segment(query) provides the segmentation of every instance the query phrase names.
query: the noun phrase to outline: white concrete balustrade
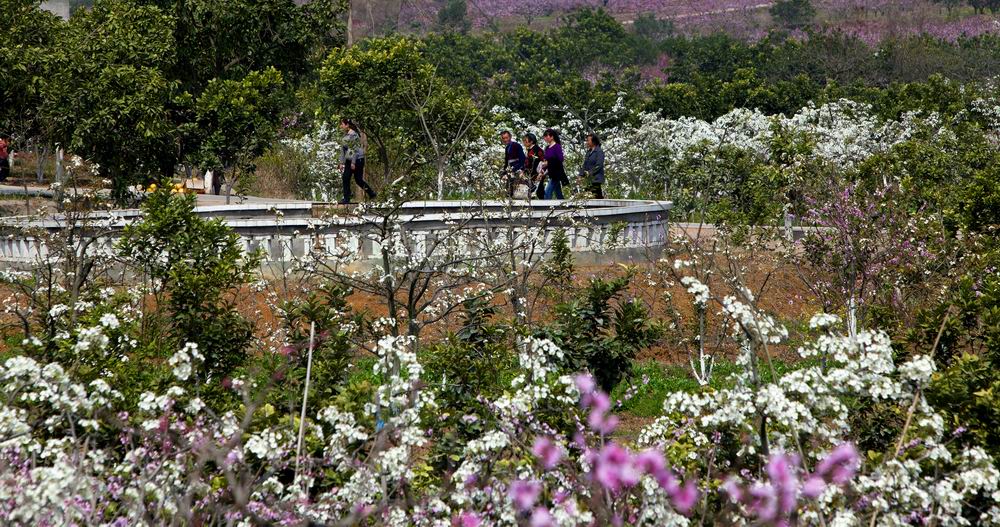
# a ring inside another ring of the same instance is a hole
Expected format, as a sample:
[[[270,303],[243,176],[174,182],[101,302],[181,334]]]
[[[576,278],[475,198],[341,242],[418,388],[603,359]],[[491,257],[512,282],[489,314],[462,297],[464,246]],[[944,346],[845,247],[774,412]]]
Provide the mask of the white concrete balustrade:
[[[492,250],[498,241],[514,239],[514,246],[525,242],[527,236],[536,236],[540,251],[549,248],[556,231],[563,228],[572,251],[582,257],[660,248],[668,242],[670,202],[627,200],[590,200],[581,202],[429,201],[405,203],[395,219],[410,253],[423,254],[439,239],[446,238],[451,250],[471,256]],[[262,251],[264,265],[288,265],[307,257],[345,255],[358,262],[372,261],[381,257],[381,238],[377,228],[378,214],[355,215],[350,211],[321,204],[296,202],[275,204],[246,204],[195,208],[198,215],[221,219],[239,235],[244,252]],[[44,219],[16,217],[0,218],[0,268],[5,264],[31,265],[46,255],[45,239],[67,229],[69,219],[59,216]],[[90,249],[105,251],[110,249],[126,224],[139,220],[142,214],[136,210],[120,210],[76,220],[78,236],[98,236],[102,238]],[[89,226],[100,224],[100,231]]]

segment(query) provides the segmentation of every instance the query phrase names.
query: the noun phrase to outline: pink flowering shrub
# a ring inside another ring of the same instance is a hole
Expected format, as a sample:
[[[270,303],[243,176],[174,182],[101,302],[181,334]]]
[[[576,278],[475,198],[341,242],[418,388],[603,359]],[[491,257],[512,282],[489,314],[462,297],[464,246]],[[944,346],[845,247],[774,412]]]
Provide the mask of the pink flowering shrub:
[[[217,412],[197,396],[198,387],[178,382],[161,390],[143,393],[134,407],[123,402],[119,393],[101,380],[79,385],[57,364],[40,364],[26,357],[8,358],[0,369],[0,513],[8,525],[183,523],[353,524],[362,521],[382,525],[592,525],[686,524],[692,521],[783,525],[879,516],[889,519],[913,513],[915,504],[929,499],[934,507],[918,509],[928,518],[961,513],[963,500],[998,492],[1000,475],[980,450],[951,455],[942,440],[941,426],[932,409],[918,404],[909,446],[893,459],[863,464],[853,446],[844,440],[840,397],[853,385],[876,397],[907,400],[933,365],[918,360],[902,365],[896,382],[886,340],[864,333],[857,344],[832,334],[819,340],[839,360],[838,366],[823,372],[811,368],[788,375],[755,396],[740,389],[701,394],[674,394],[664,406],[665,416],[642,431],[636,444],[622,438],[610,401],[589,375],[566,376],[556,368],[562,351],[547,341],[528,339],[519,344],[520,375],[511,381],[510,390],[485,403],[495,414],[495,424],[463,446],[455,471],[430,475],[421,453],[434,439],[426,425],[435,408],[434,387],[421,383],[422,367],[407,337],[383,337],[374,370],[381,378],[371,401],[359,413],[327,406],[308,412],[302,456],[296,456],[296,422],[269,419],[268,385],[237,377],[226,384],[243,402],[239,409]],[[727,457],[718,445],[738,437],[725,430],[754,430],[758,415],[753,399],[768,409],[770,455],[753,439],[742,444],[740,458]],[[177,382],[188,374],[182,363],[198,368],[198,348],[187,346],[174,361]],[[535,417],[554,407],[562,408],[569,422],[553,422]],[[984,523],[998,519],[995,504],[979,516]]]

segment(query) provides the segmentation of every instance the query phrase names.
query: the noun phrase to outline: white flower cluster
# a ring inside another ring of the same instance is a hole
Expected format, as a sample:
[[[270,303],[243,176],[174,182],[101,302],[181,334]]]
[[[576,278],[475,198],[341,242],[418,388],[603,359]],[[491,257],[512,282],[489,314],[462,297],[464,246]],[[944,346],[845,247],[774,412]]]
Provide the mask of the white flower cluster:
[[[778,324],[771,316],[761,312],[756,307],[745,304],[730,296],[726,296],[723,300],[723,312],[734,322],[733,331],[740,338],[752,338],[760,342],[778,344],[788,337],[787,329],[782,325]]]
[[[710,298],[710,291],[707,285],[704,284],[694,277],[686,276],[681,278],[681,282],[686,288],[687,292],[693,296],[693,301],[697,307],[704,309],[707,305]]]
[[[824,313],[817,313],[810,319],[809,326],[810,329],[827,329],[834,328],[840,325],[842,321],[840,317],[834,314]]]
[[[697,159],[709,152],[727,147],[750,152],[763,161],[771,159],[773,138],[778,130],[808,139],[816,156],[842,167],[852,166],[913,136],[916,130],[929,127],[944,130],[939,116],[909,114],[896,121],[881,121],[869,105],[845,99],[818,106],[810,104],[788,118],[782,115],[768,116],[755,109],[738,108],[710,122],[690,117],[666,119],[654,113],[636,114],[637,126],[622,125],[598,130],[602,137],[610,184],[618,187],[624,196],[648,195],[651,189],[662,189],[679,164],[688,159]],[[563,123],[529,122],[506,108],[494,107],[493,112],[496,131],[509,128],[517,133],[532,132],[541,138],[541,131],[550,126],[563,132],[567,166],[579,166],[584,152],[581,141],[586,129],[579,119],[568,119]],[[502,149],[496,141],[480,140],[468,147],[469,153],[464,159],[464,172],[479,179],[497,172]],[[981,112],[992,116],[992,107],[983,102]],[[621,114],[629,110],[622,105]]]
[[[339,133],[336,128],[323,123],[318,129],[299,138],[286,140],[286,144],[306,158],[309,175],[312,185],[310,198],[321,201],[336,201],[342,198],[342,187],[340,169],[340,161],[341,149]]]
[[[102,350],[107,347],[109,341],[108,337],[104,334],[102,326],[92,326],[94,327],[80,329],[78,334],[77,339],[73,347],[74,352],[79,354],[85,352]]]
[[[761,418],[766,419],[766,447],[795,452],[798,444],[809,444],[806,454],[816,460],[844,439],[850,428],[849,409],[844,399],[879,401],[897,407],[903,415],[917,396],[910,437],[915,438],[912,454],[905,450],[900,457],[869,468],[852,489],[830,488],[818,503],[826,517],[854,518],[854,511],[844,507],[848,493],[874,497],[870,505],[882,514],[880,524],[904,525],[914,512],[943,524],[958,525],[963,502],[978,496],[1000,498],[1000,474],[978,446],[955,459],[944,445],[947,438],[942,417],[914,389],[927,383],[934,368],[932,359],[920,355],[896,369],[893,363],[893,350],[886,334],[864,331],[855,338],[831,334],[822,335],[810,350],[800,350],[803,357],[823,355],[829,360],[826,367],[818,365],[797,370],[762,385],[755,385],[748,374],[738,374],[735,387],[703,393],[672,393],[664,403],[664,415],[640,432],[639,443],[647,445],[667,444],[684,435],[700,448],[711,447],[713,433],[731,433],[749,440],[740,448],[743,454],[759,453],[763,447],[760,427]]]
[[[193,371],[195,361],[201,362],[204,361],[204,357],[200,352],[196,343],[188,342],[184,346],[168,359],[168,363],[173,368],[172,373],[178,380],[185,381],[189,379]]]

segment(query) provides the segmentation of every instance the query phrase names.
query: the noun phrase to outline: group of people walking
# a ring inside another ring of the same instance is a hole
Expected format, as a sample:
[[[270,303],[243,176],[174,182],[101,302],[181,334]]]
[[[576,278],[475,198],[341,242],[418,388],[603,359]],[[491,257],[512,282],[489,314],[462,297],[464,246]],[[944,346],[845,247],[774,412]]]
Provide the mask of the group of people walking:
[[[505,148],[503,175],[506,179],[508,196],[513,198],[524,192],[527,199],[533,195],[539,199],[564,199],[563,187],[570,183],[565,166],[565,159],[559,132],[553,129],[546,129],[541,137],[546,146],[539,145],[538,138],[532,133],[524,133],[520,143],[515,141],[510,131],[501,132],[500,137]],[[353,198],[352,179],[371,200],[377,195],[364,178],[365,152],[359,129],[350,119],[342,119],[339,126],[344,135],[341,142],[341,154],[343,197],[340,204],[350,204]],[[586,135],[587,152],[583,162],[577,173],[587,191],[597,199],[603,199],[604,168],[605,160],[599,136],[592,133]]]
[[[508,196],[514,198],[518,193],[519,187],[527,188],[528,196],[533,195],[539,199],[564,199],[563,186],[570,183],[565,166],[565,159],[559,132],[553,129],[548,129],[543,132],[542,138],[546,145],[544,149],[538,145],[537,137],[532,133],[525,133],[520,144],[514,140],[510,131],[501,131],[500,138],[505,148],[503,176],[506,180]],[[578,174],[588,191],[597,199],[603,199],[604,167],[605,161],[600,139],[596,134],[591,133],[586,136],[587,153]]]

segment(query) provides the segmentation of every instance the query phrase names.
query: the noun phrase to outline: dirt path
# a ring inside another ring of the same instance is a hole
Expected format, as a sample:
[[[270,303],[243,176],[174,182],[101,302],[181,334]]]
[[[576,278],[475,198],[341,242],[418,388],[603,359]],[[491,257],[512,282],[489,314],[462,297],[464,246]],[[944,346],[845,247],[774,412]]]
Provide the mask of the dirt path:
[[[771,7],[774,2],[766,2],[748,6],[736,7],[699,12],[664,16],[662,20],[678,20],[703,16],[729,13],[738,11],[762,9]],[[634,24],[634,19],[621,20],[622,25]]]

